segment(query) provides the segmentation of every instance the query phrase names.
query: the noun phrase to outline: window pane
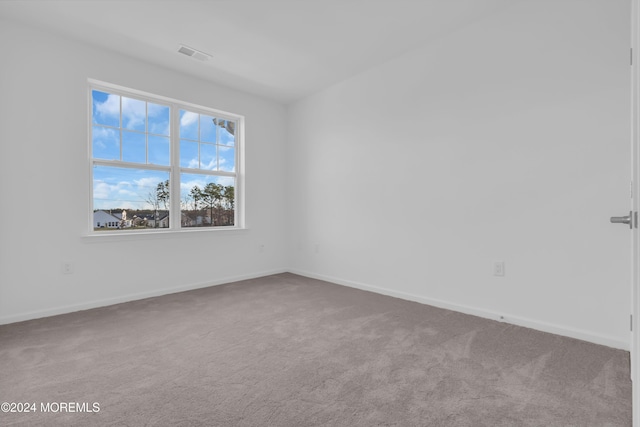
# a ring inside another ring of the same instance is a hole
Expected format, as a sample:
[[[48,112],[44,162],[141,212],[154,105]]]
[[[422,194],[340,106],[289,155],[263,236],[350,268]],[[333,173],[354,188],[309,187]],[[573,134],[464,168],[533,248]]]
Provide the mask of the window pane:
[[[120,160],[120,134],[118,130],[101,126],[93,126],[92,131],[92,154],[93,158],[109,160]]]
[[[226,145],[231,146],[235,145],[235,129],[236,127],[235,122],[226,120],[219,119],[220,135],[220,139],[218,143],[222,145]]]
[[[198,142],[194,142],[181,140],[180,143],[180,167],[198,169],[199,167]]]
[[[146,151],[145,134],[123,131],[122,138],[122,161],[141,163],[146,163]]]
[[[170,110],[168,106],[158,105],[160,104],[147,103],[148,115],[148,124],[149,128],[148,132],[150,133],[167,136],[170,136]]]
[[[120,229],[129,230],[153,228],[167,228],[169,224],[168,218],[169,196],[169,172],[103,166],[93,166],[93,224],[95,230],[115,230]]]
[[[235,170],[235,149],[232,147],[222,146],[218,146],[219,164],[219,170],[223,171],[234,172]]]
[[[150,135],[148,138],[148,163],[169,166],[170,164],[170,152],[169,137],[163,137]]]
[[[181,227],[202,227],[233,226],[235,222],[235,179],[231,177],[222,177],[194,174],[181,174]]]
[[[180,138],[185,139],[198,140],[198,124],[199,114],[183,110],[180,110]]]
[[[135,130],[145,132],[146,128],[145,122],[146,116],[146,103],[143,101],[132,99],[133,98],[122,97],[122,127],[126,129]]]
[[[211,144],[200,144],[200,168],[204,170],[217,170],[216,146]]]
[[[120,125],[120,96],[112,94],[109,94],[95,90],[92,90],[92,96],[93,100],[92,121],[95,124],[100,124],[108,126],[119,127]]]
[[[216,143],[216,119],[210,116],[200,115],[200,138],[201,142]]]

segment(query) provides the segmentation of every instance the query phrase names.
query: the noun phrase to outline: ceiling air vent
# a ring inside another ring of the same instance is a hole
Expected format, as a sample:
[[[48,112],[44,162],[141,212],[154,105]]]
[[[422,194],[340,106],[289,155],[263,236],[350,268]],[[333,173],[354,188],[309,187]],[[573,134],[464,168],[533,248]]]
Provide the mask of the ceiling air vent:
[[[178,52],[191,57],[198,60],[202,61],[206,61],[210,58],[212,57],[212,56],[203,52],[184,45],[180,45]]]

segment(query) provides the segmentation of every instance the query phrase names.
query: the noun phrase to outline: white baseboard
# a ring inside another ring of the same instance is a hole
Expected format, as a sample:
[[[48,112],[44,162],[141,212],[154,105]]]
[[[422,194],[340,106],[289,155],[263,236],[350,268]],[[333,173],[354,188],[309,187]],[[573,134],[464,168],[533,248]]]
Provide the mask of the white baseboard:
[[[295,269],[280,269],[228,277],[204,282],[125,295],[117,297],[46,309],[27,312],[8,316],[0,317],[0,325],[35,319],[126,302],[229,283],[288,272],[345,286],[390,296],[493,320],[504,322],[545,332],[577,339],[628,351],[630,350],[630,342],[617,339],[583,330],[539,321],[503,313],[497,313],[492,311],[425,297],[357,282]]]
[[[583,330],[539,321],[483,309],[420,296],[412,294],[369,285],[357,282],[295,269],[291,269],[290,272],[298,275],[321,280],[344,286],[350,287],[420,303],[489,319],[508,323],[540,331],[573,338],[627,351],[631,350],[629,342]]]
[[[262,277],[287,272],[287,269],[281,269],[236,276],[227,277],[210,281],[191,284],[170,288],[166,288],[137,293],[129,294],[117,297],[97,300],[42,310],[32,311],[8,316],[0,317],[0,325],[46,317],[117,304],[132,301],[164,295],[208,287]]]

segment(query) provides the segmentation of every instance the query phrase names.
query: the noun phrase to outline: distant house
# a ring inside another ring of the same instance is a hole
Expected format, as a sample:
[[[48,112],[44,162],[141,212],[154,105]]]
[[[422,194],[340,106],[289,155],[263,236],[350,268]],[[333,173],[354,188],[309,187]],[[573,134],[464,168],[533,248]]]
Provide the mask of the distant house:
[[[183,227],[191,227],[195,225],[195,221],[186,214],[183,211],[181,214],[181,223]]]
[[[114,215],[110,214],[110,213],[103,210],[98,210],[93,212],[93,224],[94,228],[119,228],[122,220]]]
[[[157,221],[153,218],[151,218],[147,219],[147,225],[152,228],[168,228],[169,226],[169,215],[167,214],[163,214]]]
[[[168,214],[159,219],[158,224],[158,228],[168,228],[169,226],[169,216]]]
[[[181,221],[183,227],[192,227],[210,225],[211,223],[211,218],[207,215],[197,215],[193,218],[191,213],[188,215],[182,212]]]

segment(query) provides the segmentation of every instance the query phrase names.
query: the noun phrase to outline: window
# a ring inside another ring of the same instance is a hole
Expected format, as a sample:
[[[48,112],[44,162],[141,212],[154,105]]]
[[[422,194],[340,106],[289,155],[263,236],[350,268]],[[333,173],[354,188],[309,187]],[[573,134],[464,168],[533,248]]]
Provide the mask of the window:
[[[239,214],[239,162],[242,139],[243,118],[236,115],[115,86],[90,81],[90,158],[92,189],[91,231],[103,233],[107,232],[156,231],[161,229],[240,228],[242,219]]]

